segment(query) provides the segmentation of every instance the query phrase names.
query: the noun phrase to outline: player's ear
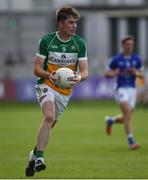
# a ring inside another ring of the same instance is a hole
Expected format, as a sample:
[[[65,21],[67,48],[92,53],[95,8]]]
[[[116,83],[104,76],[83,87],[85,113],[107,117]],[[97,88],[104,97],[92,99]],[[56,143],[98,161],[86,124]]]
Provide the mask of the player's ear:
[[[58,24],[59,27],[62,28],[64,23],[64,21],[60,21]]]

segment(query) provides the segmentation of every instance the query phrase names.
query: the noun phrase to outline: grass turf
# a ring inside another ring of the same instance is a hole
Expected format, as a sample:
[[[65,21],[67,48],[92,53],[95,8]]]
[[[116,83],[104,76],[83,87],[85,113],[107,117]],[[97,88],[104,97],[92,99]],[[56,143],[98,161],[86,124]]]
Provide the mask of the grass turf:
[[[47,169],[43,172],[35,174],[34,178],[148,178],[148,145],[147,141],[148,121],[147,122],[148,112],[146,109],[138,108],[133,115],[133,128],[136,139],[141,144],[141,148],[135,152],[128,149],[126,138],[124,134],[123,125],[115,125],[113,128],[113,133],[111,136],[107,136],[104,131],[104,116],[108,114],[113,115],[120,112],[117,106],[114,102],[106,101],[87,101],[85,102],[71,102],[66,111],[57,124],[52,134],[52,137],[45,153],[45,158],[47,166]],[[0,178],[26,178],[24,174],[24,170],[28,162],[28,154],[34,145],[36,137],[36,132],[40,124],[42,116],[41,112],[37,104],[4,103],[0,103]]]

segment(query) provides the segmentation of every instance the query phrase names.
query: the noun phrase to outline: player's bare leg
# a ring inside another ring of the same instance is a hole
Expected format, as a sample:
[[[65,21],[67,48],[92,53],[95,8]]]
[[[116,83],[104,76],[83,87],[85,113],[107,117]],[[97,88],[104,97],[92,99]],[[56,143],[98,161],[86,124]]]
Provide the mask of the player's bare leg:
[[[129,148],[135,150],[133,149],[138,149],[140,147],[139,144],[137,144],[134,140],[132,132],[131,122],[131,118],[132,112],[131,107],[130,107],[128,102],[122,102],[120,105],[123,115],[124,124],[125,132],[127,136],[128,140]]]
[[[51,133],[51,131],[54,126],[56,122],[55,120],[54,122],[55,112],[54,102],[50,101],[49,102],[45,102],[42,107],[43,113],[44,118],[42,123],[39,129],[37,139],[37,145],[33,151],[31,151],[29,161],[28,167],[26,169],[26,176],[33,176],[35,173],[35,171],[40,171],[45,169],[46,167],[44,163],[44,159],[43,157],[44,151],[49,140]]]
[[[130,122],[131,118],[131,110],[129,106],[129,103],[127,102],[123,102],[123,104],[122,102],[120,106],[123,114],[124,125],[125,127],[125,132],[127,135],[132,133],[131,124]]]
[[[51,134],[52,126],[54,122],[55,116],[55,109],[54,102],[50,101],[46,102],[45,102],[42,107],[43,113],[44,118],[42,123],[39,129],[37,139],[37,149],[35,153],[37,157],[37,158],[35,162],[35,171],[40,171],[45,169],[46,167],[44,163],[44,161],[43,154],[45,149],[47,145]]]
[[[52,125],[54,122],[55,111],[54,102],[50,101],[44,103],[42,108],[43,112],[44,119],[39,129],[37,139],[37,150],[40,151],[44,151],[46,147],[46,146],[48,143],[52,127]]]

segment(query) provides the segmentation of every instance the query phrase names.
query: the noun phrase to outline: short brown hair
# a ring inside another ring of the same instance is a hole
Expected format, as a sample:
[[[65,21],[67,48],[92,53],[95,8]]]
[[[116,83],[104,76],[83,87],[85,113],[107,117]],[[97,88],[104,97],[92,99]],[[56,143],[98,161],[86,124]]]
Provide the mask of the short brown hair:
[[[76,19],[79,19],[80,16],[77,10],[72,7],[68,6],[64,6],[66,7],[63,7],[57,10],[56,13],[56,19],[58,24],[60,21],[64,21],[70,17],[71,16],[72,16]]]
[[[134,42],[134,37],[130,35],[128,35],[122,39],[121,43],[123,44],[127,41],[129,40],[133,40]]]

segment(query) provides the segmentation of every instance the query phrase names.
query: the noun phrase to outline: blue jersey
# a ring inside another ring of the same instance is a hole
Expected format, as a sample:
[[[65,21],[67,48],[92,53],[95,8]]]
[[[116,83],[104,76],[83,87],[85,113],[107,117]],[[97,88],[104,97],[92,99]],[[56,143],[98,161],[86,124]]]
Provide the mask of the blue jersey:
[[[127,57],[126,57],[121,53],[119,54],[118,54],[112,58],[109,64],[108,68],[112,70],[117,69],[117,67],[120,71],[120,73],[117,78],[117,88],[122,87],[133,87],[137,86],[135,85],[136,77],[133,75],[125,73],[128,69],[133,68],[137,68],[135,69],[140,70],[142,66],[141,59],[138,55],[134,53]]]

